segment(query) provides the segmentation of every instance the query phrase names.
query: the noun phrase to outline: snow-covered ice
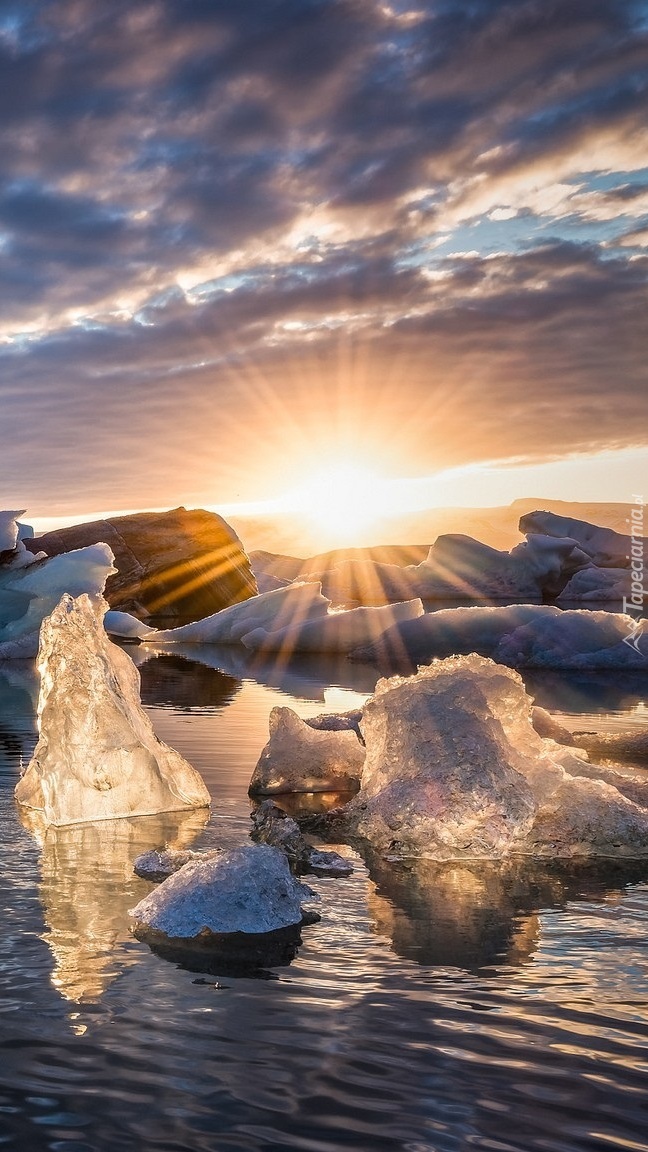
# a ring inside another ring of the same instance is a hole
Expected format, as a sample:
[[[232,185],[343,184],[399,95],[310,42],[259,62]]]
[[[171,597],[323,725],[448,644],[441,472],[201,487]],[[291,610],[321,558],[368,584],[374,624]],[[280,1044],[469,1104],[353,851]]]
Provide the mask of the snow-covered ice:
[[[625,598],[630,596],[630,572],[628,568],[602,568],[592,565],[580,570],[572,576],[557,597],[558,603],[579,601],[596,603],[609,602],[622,603]]]
[[[15,550],[19,535],[18,517],[24,514],[25,509],[8,511],[0,511],[0,553],[7,551]]]
[[[76,597],[85,593],[94,597],[101,595],[108,577],[114,572],[112,550],[105,544],[96,544],[50,558],[41,553],[35,555],[27,551],[21,540],[17,538],[18,526],[13,519],[14,530],[7,529],[10,539],[16,537],[13,552],[0,567],[0,660],[34,657],[37,653],[39,630],[43,619],[53,611],[64,592]],[[3,513],[2,517],[14,517],[19,513]]]
[[[74,598],[66,594],[41,628],[38,664],[41,680],[38,713],[39,740],[32,759],[15,790],[16,799],[26,807],[42,811],[46,824],[61,825],[208,807],[211,798],[200,776],[176,751],[158,740],[139,700],[139,674],[127,654],[109,641],[103,626],[105,600],[84,595]]]
[[[399,622],[412,620],[423,615],[424,609],[419,598],[403,603],[397,603],[374,607],[360,607],[345,611],[331,612],[300,623],[296,622],[284,628],[255,629],[242,636],[243,645],[251,650],[291,652],[348,652],[358,645],[378,639],[383,632]]]
[[[155,644],[187,643],[206,644],[234,644],[240,642],[245,634],[257,629],[279,629],[291,626],[299,626],[305,622],[326,614],[330,601],[322,595],[320,583],[297,583],[252,597],[240,603],[230,605],[211,616],[180,627],[156,632],[153,638]]]

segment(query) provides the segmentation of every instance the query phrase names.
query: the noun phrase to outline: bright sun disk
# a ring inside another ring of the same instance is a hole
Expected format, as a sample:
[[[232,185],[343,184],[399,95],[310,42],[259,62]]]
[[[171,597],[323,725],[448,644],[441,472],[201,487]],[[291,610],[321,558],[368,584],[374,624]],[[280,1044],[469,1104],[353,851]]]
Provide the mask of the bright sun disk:
[[[286,501],[286,509],[307,519],[312,530],[327,543],[352,543],[360,539],[373,524],[382,518],[380,495],[384,482],[375,472],[361,465],[345,461],[333,464],[319,470],[307,481],[291,492]]]

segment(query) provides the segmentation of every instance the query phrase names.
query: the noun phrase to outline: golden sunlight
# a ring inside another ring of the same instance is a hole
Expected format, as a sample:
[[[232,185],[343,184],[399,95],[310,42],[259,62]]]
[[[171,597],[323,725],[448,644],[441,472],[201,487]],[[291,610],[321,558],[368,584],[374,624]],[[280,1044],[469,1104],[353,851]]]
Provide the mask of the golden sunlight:
[[[308,520],[313,536],[320,539],[322,546],[348,544],[364,537],[367,531],[383,518],[381,495],[384,483],[376,473],[368,468],[348,461],[338,461],[320,469],[285,498],[285,509]]]

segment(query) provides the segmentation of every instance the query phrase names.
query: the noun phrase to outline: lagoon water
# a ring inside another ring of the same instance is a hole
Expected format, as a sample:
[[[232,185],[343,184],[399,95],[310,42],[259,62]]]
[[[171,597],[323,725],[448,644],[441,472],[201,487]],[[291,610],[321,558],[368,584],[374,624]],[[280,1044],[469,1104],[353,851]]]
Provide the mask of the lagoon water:
[[[204,648],[148,658],[132,649],[141,666],[142,696],[159,736],[178,748],[202,773],[213,797],[213,814],[207,827],[194,815],[106,823],[48,832],[23,827],[12,799],[16,776],[34,744],[36,676],[31,664],[0,667],[0,832],[2,845],[0,921],[0,1146],[24,1152],[107,1152],[137,1148],[152,1152],[329,1152],[341,1148],[361,1152],[603,1152],[648,1149],[648,865],[574,867],[396,866],[355,858],[351,878],[311,880],[322,899],[320,924],[303,930],[300,952],[290,965],[251,976],[185,970],[153,954],[130,934],[128,911],[151,886],[132,875],[133,857],[164,842],[196,847],[242,843],[249,833],[248,781],[266,736],[270,707],[287,703],[304,716],[354,707],[373,690],[376,675],[368,668],[337,660],[304,659],[283,667],[257,663],[238,652]],[[526,678],[537,700],[575,728],[610,728],[647,723],[645,676],[542,672]]]

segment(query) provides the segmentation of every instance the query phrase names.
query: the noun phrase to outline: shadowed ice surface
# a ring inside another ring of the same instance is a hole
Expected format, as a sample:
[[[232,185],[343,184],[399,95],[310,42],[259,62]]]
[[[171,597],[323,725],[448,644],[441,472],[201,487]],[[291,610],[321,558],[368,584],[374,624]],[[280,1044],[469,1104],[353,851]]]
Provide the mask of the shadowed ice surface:
[[[150,656],[141,666],[144,700],[159,737],[175,746],[202,774],[213,797],[213,815],[205,828],[195,814],[95,824],[41,834],[22,827],[12,798],[15,781],[35,742],[33,671],[29,665],[0,670],[0,824],[3,848],[0,925],[0,1139],[4,1147],[36,1152],[103,1152],[140,1147],[155,1152],[330,1152],[343,1148],[374,1152],[583,1152],[647,1148],[645,1086],[648,1009],[648,866],[481,866],[396,865],[354,857],[355,871],[349,879],[308,879],[322,898],[322,922],[303,930],[293,963],[264,972],[266,980],[217,971],[200,975],[157,956],[130,934],[128,911],[151,886],[131,874],[134,855],[153,846],[228,847],[245,841],[249,827],[248,781],[265,740],[271,706],[287,703],[303,716],[355,707],[374,689],[366,671],[328,660],[251,664],[193,648],[190,659]],[[571,726],[608,729],[646,724],[645,679],[536,673],[526,681],[541,705],[562,713]]]

